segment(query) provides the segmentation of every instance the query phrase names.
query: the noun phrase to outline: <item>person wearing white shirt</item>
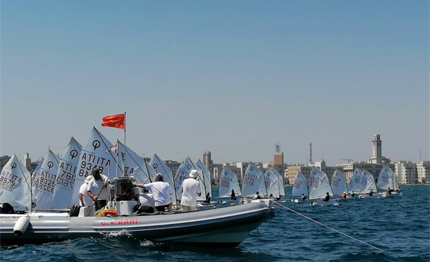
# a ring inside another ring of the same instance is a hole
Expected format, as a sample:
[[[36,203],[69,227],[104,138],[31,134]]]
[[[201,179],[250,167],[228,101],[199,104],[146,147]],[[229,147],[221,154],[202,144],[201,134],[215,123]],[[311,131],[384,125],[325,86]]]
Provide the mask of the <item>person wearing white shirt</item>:
[[[171,194],[173,194],[173,190],[171,186],[168,182],[164,182],[163,176],[159,173],[158,173],[155,178],[155,182],[146,184],[141,184],[133,183],[133,185],[140,187],[145,188],[151,191],[153,195],[155,202],[155,208],[160,212],[164,212],[166,207],[170,213],[172,210],[172,205]]]
[[[93,171],[92,169],[92,174],[86,177],[84,181],[79,190],[78,199],[79,197],[79,203],[81,207],[88,206],[89,206],[89,203],[93,203],[91,199],[88,195],[87,193],[88,183],[93,179],[93,175],[96,169],[94,169]],[[86,204],[87,202],[88,204],[88,205]]]
[[[93,202],[98,200],[101,192],[103,188],[107,186],[108,178],[107,176],[103,175],[100,174],[100,170],[98,169],[94,169],[93,172],[93,179],[88,183],[87,190],[87,194],[90,198],[91,199],[86,199],[84,200],[89,202],[88,203],[86,201],[84,205],[91,206],[95,203]],[[96,210],[100,209],[103,206],[99,206],[97,201],[96,202]],[[106,200],[101,197],[100,198],[102,200]]]
[[[189,177],[185,179],[182,183],[181,188],[182,195],[181,202],[182,210],[185,211],[197,210],[197,196],[201,196],[200,187],[200,183],[196,180],[198,177],[198,171],[196,170],[192,170],[189,175]]]

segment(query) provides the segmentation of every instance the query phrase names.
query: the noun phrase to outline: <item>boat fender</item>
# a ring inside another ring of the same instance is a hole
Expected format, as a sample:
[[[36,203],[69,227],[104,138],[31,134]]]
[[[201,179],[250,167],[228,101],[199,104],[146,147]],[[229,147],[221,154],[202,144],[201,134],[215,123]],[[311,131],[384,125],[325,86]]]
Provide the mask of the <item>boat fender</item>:
[[[15,224],[13,232],[14,232],[15,236],[20,236],[24,234],[29,224],[29,217],[27,216],[23,216],[18,219],[18,220]]]

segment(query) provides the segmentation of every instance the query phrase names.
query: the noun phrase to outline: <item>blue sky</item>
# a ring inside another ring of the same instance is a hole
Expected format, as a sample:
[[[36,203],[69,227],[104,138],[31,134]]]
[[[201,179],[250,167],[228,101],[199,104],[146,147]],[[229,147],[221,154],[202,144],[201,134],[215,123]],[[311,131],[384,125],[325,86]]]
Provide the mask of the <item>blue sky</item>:
[[[397,160],[420,161],[429,159],[429,1],[337,1],[324,1],[14,1],[1,1],[1,154],[17,154],[20,159],[26,151],[34,159],[44,156],[49,146],[55,153],[62,153],[72,135],[83,145],[94,125],[113,142],[124,137],[121,130],[100,126],[102,116],[127,112],[127,145],[139,154],[149,156],[156,152],[162,159],[184,160],[187,156],[201,158],[204,151],[211,151],[214,162],[251,161],[266,162],[273,159],[276,143],[280,143],[287,163],[307,163],[309,156],[309,142],[313,143],[313,159],[335,164],[346,162],[342,159],[367,160],[371,155],[371,140],[374,133],[381,134],[384,156]]]

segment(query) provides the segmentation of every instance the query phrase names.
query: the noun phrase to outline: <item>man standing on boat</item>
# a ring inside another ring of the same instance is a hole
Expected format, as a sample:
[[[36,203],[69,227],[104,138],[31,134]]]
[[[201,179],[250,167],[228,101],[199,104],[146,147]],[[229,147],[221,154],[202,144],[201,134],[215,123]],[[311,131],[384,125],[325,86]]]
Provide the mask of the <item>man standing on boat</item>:
[[[91,206],[93,205],[93,201],[91,197],[87,194],[88,190],[88,186],[91,181],[93,180],[95,172],[96,173],[100,173],[100,171],[98,168],[94,168],[92,171],[91,175],[87,176],[84,181],[79,190],[78,198],[79,198],[80,203],[79,203],[81,207],[86,206]],[[104,175],[101,175],[103,179],[103,180],[107,181],[108,179],[108,177]]]
[[[172,210],[172,203],[171,196],[170,196],[173,192],[173,190],[168,182],[164,182],[164,180],[163,176],[159,173],[158,173],[155,178],[155,182],[146,184],[141,184],[133,183],[133,185],[140,187],[145,188],[151,191],[154,197],[155,203],[155,208],[160,212],[164,212],[166,207],[170,213]]]
[[[185,211],[197,210],[197,196],[201,196],[200,187],[200,183],[196,180],[198,177],[198,171],[196,170],[192,170],[189,175],[189,177],[184,180],[181,187],[182,197],[181,202],[182,210]]]
[[[98,169],[94,169],[92,175],[93,173],[93,178],[88,184],[87,191],[87,195],[91,198],[88,200],[92,203],[84,203],[88,206],[92,206],[95,202],[96,203],[95,207],[96,209],[94,210],[98,210],[104,206],[100,206],[98,201],[97,203],[97,199],[98,200],[103,188],[107,186],[108,178],[107,176],[100,174],[100,170]],[[100,200],[105,200],[106,202],[106,196],[102,197],[100,197]]]

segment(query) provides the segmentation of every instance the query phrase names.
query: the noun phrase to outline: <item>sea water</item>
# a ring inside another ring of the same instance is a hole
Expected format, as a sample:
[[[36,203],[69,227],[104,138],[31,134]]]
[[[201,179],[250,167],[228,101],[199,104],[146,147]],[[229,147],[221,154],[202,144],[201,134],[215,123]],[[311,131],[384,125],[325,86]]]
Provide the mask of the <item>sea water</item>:
[[[19,247],[0,247],[0,261],[59,261],[63,262],[78,261],[199,261],[316,261],[430,261],[430,206],[429,202],[430,186],[402,186],[403,196],[363,198],[339,200],[339,205],[327,206],[310,206],[308,202],[298,204],[291,202],[291,187],[286,187],[287,201],[279,203],[302,214],[301,216],[276,204],[276,214],[274,218],[264,223],[256,230],[252,231],[246,239],[238,247],[225,249],[200,247],[180,244],[157,243],[135,240],[127,233],[111,235],[101,239],[84,238],[61,242],[38,245],[27,245]],[[382,250],[375,249],[309,220],[303,216],[310,218],[345,234]],[[214,189],[212,200],[216,199],[218,189]]]

